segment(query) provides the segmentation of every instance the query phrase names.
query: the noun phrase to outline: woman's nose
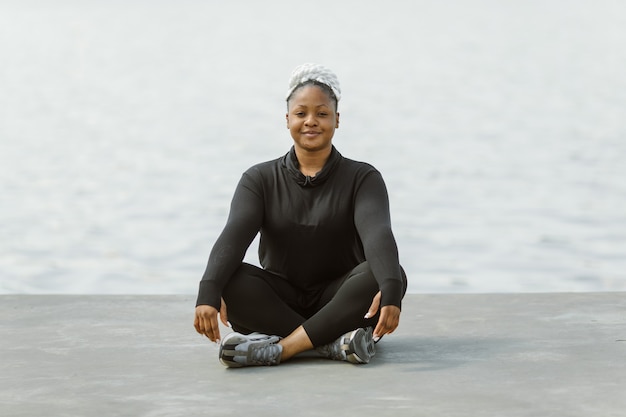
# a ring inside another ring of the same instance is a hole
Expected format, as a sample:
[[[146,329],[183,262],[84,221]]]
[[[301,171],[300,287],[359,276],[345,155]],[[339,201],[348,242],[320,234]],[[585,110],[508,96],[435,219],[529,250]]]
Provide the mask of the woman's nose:
[[[309,115],[305,120],[305,125],[308,126],[313,126],[317,124],[317,121],[315,116],[313,115]]]

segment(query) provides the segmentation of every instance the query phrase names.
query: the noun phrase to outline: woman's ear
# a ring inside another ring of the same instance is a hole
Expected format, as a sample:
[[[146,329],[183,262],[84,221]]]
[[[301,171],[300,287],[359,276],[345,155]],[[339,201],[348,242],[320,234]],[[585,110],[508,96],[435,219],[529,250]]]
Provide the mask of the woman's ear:
[[[287,112],[285,116],[286,118],[286,126],[288,130],[289,128],[289,115]]]
[[[338,111],[336,114],[336,124],[335,128],[339,128],[340,113]]]

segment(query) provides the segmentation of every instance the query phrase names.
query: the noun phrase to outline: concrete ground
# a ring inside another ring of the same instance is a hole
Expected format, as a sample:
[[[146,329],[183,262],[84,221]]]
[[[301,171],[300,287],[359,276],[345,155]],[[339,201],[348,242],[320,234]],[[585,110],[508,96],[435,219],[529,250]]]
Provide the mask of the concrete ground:
[[[356,365],[310,357],[298,358],[276,367],[225,369],[217,359],[218,347],[194,332],[192,321],[195,296],[48,296],[0,295],[0,416],[235,416],[534,416],[626,416],[626,293],[585,293],[579,294],[435,295],[406,295],[400,329],[377,345],[378,353],[369,365]]]

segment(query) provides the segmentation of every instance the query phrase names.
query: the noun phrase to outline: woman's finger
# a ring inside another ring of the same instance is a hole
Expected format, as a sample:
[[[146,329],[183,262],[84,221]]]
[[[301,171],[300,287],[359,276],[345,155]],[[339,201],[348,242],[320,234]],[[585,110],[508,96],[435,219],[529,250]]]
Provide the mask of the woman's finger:
[[[196,312],[194,315],[194,327],[197,332],[202,335],[203,334],[203,330],[200,327],[200,321],[198,316]]]
[[[209,320],[209,324],[211,331],[209,338],[212,341],[218,343],[220,342],[221,338],[219,327],[216,317],[212,316]]]

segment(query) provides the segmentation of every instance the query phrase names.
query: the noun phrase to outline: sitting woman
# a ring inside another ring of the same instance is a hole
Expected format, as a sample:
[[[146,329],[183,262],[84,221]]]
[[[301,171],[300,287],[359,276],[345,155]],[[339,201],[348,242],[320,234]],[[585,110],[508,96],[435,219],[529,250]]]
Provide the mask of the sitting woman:
[[[324,357],[356,363],[368,363],[375,352],[375,344],[382,336],[393,332],[399,324],[401,302],[407,287],[406,276],[399,263],[397,246],[392,232],[387,191],[381,175],[372,165],[344,158],[333,145],[332,140],[339,121],[338,104],[341,94],[337,76],[324,66],[305,63],[294,70],[288,88],[286,123],[294,143],[289,152],[280,158],[253,166],[244,173],[235,191],[226,225],[213,247],[199,288],[194,323],[196,330],[214,342],[220,342],[219,318],[225,326],[231,324],[234,331],[221,340],[219,360],[228,367],[256,365],[276,365],[302,352],[315,349]],[[259,255],[261,268],[243,262],[246,251],[260,231]]]

